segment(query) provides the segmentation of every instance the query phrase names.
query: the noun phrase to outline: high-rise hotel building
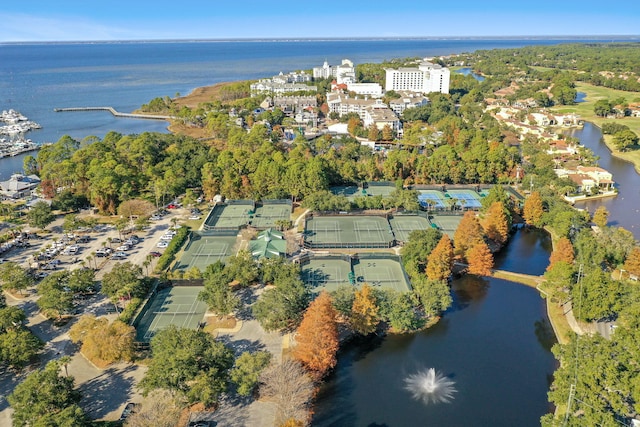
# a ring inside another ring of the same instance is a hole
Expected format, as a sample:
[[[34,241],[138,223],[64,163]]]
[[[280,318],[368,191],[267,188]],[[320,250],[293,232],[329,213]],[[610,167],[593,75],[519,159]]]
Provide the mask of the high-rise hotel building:
[[[429,62],[423,62],[416,68],[385,69],[386,73],[386,85],[385,90],[391,90],[398,91],[402,90],[406,91],[426,93],[434,92],[449,93],[450,75],[450,70],[438,64],[434,64]]]

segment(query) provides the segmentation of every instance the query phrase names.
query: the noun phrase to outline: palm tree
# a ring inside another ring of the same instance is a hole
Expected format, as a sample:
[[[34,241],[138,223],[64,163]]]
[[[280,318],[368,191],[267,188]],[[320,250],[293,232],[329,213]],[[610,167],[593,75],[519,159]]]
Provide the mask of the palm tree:
[[[64,356],[59,359],[60,362],[63,366],[65,370],[65,376],[68,377],[68,368],[67,370],[68,365],[71,361],[71,357],[67,356]]]
[[[146,260],[145,258],[145,261],[143,261],[143,266],[144,266],[146,271],[146,275],[149,276],[149,273],[148,268],[151,263],[151,262],[148,255]]]
[[[86,258],[86,260],[89,265],[90,267],[91,265],[91,260],[94,258],[90,255],[89,254]]]
[[[109,248],[111,249],[112,239],[113,238],[109,237],[107,239],[107,243],[109,244]]]

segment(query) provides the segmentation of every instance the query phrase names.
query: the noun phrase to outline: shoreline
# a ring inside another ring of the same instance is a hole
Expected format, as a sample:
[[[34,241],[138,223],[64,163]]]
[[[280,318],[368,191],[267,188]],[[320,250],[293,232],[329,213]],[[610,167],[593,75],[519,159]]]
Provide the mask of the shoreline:
[[[612,156],[616,158],[632,164],[636,172],[636,173],[640,174],[640,159],[636,160],[629,155],[625,155],[625,153],[615,149],[612,141],[613,135],[603,135],[603,139],[605,144],[609,150]],[[597,124],[593,123],[594,125],[601,129]]]

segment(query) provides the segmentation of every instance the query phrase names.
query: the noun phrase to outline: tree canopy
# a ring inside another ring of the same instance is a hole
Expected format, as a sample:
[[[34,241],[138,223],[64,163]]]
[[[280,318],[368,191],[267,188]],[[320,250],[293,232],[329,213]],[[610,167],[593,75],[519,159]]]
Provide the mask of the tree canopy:
[[[332,304],[331,298],[328,293],[323,291],[310,304],[295,335],[296,345],[293,350],[293,356],[303,364],[317,378],[322,378],[337,362],[336,356],[339,345],[336,318],[336,312]]]
[[[70,376],[61,376],[60,371],[61,362],[57,361],[47,363],[44,369],[38,370],[28,375],[22,383],[18,384],[11,395],[7,399],[13,410],[13,425],[17,427],[62,425],[67,426],[84,426],[88,424],[83,412],[77,405],[80,400],[81,394],[74,389],[74,378]]]
[[[201,402],[206,406],[211,406],[227,388],[230,370],[235,362],[232,351],[223,344],[215,340],[209,333],[187,329],[181,329],[171,325],[157,333],[151,340],[152,357],[149,368],[140,384],[146,396],[152,390],[160,388],[169,390],[183,395],[190,403]]]

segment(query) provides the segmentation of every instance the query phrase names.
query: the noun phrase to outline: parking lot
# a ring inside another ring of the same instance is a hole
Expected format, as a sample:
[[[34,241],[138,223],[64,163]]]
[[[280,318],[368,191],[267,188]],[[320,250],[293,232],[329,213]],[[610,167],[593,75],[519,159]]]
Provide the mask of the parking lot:
[[[121,235],[114,226],[107,224],[98,225],[91,230],[75,231],[76,236],[68,236],[62,229],[63,219],[59,218],[47,227],[45,232],[38,232],[36,237],[31,230],[27,243],[18,247],[14,246],[2,254],[3,261],[12,261],[32,270],[35,276],[42,277],[55,271],[70,270],[85,266],[96,268],[96,280],[100,281],[103,275],[111,270],[116,263],[128,261],[141,266],[145,274],[151,272],[158,257],[149,257],[150,264],[144,265],[150,253],[155,252],[161,253],[164,249],[156,247],[161,237],[166,234],[173,224],[192,215],[188,209],[172,209],[165,215],[154,221],[142,230],[134,233],[140,239],[127,249],[118,250],[130,235]],[[20,298],[7,297],[9,305],[18,305],[24,309],[28,317],[26,324],[38,337],[47,343],[40,360],[42,367],[48,361],[67,355],[73,357],[67,371],[73,375],[84,396],[82,405],[92,418],[111,420],[118,419],[126,403],[131,401],[140,402],[142,398],[136,386],[147,369],[143,366],[124,364],[113,365],[106,370],[96,368],[77,352],[77,347],[69,342],[68,329],[74,323],[75,319],[63,326],[57,326],[40,314],[35,303],[37,299],[36,287],[33,287]],[[114,319],[116,315],[114,306],[103,294],[97,293],[77,300],[77,316],[87,313]],[[11,375],[0,375],[0,390],[4,396],[9,395],[17,383]],[[0,425],[10,425],[11,409],[0,395]],[[96,256],[100,252],[105,252],[110,246],[112,253],[108,256]],[[114,252],[124,252],[122,257],[113,257]]]

